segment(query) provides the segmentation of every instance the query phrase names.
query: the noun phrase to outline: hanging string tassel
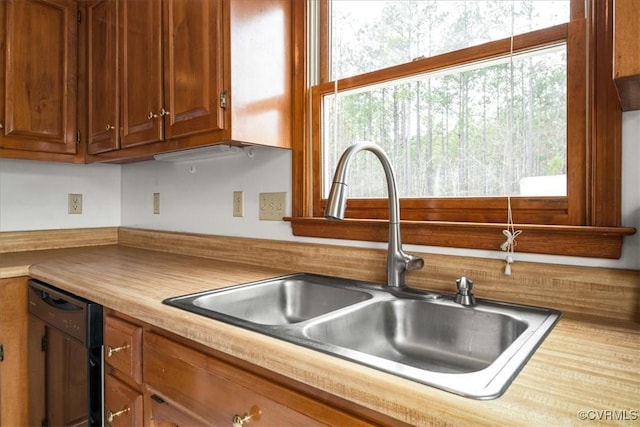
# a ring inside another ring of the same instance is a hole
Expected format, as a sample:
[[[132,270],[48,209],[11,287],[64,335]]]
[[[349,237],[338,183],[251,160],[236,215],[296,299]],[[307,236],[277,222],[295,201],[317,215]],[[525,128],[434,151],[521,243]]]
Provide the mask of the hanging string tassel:
[[[522,230],[515,231],[507,229],[502,231],[506,238],[506,241],[501,245],[501,249],[507,252],[507,255],[505,259],[506,264],[504,274],[507,275],[511,275],[511,265],[514,261],[513,255],[515,250],[514,250],[516,243],[515,239],[522,233]],[[510,228],[512,228],[512,224],[510,224]]]
[[[502,231],[503,235],[506,237],[506,241],[501,244],[501,250],[507,252],[507,255],[505,259],[506,264],[504,272],[505,275],[511,275],[511,265],[514,261],[514,255],[516,243],[516,239],[522,232],[522,230],[515,230],[512,213],[511,204],[511,199],[509,195],[507,198],[508,204],[508,208],[507,229]]]
[[[504,274],[510,276],[511,274],[511,264],[513,263],[513,259],[511,256],[507,256],[505,259],[506,264],[504,272]]]

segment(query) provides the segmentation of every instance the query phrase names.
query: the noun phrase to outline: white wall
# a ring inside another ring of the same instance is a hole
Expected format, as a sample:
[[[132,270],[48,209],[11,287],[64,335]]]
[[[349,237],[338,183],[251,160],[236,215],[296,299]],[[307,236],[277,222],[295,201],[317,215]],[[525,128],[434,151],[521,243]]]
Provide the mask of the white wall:
[[[153,229],[284,240],[294,240],[332,244],[385,248],[383,243],[303,238],[293,236],[288,222],[258,221],[258,193],[263,192],[287,192],[287,215],[291,208],[291,153],[285,150],[256,148],[253,158],[243,156],[196,162],[170,163],[154,161],[124,165],[75,165],[0,159],[0,231],[5,231],[112,226],[120,225]],[[623,161],[622,198],[623,225],[640,229],[640,111],[623,113]],[[621,268],[640,269],[640,232],[625,239],[620,260],[549,256],[516,253],[516,260]],[[504,258],[504,253],[497,251],[482,251],[408,245],[406,249],[411,251],[497,258]],[[84,215],[67,215],[67,193],[84,193]],[[245,216],[237,219],[232,216],[232,191],[244,190]],[[153,215],[152,199],[154,191],[161,194],[160,215]],[[194,174],[188,170],[195,166]]]
[[[252,159],[245,156],[196,162],[168,163],[154,161],[122,166],[122,225],[126,226],[165,230],[312,242],[384,248],[384,244],[338,240],[300,238],[292,235],[289,223],[258,220],[258,193],[263,192],[286,191],[288,199],[287,214],[290,214],[291,178],[291,152],[273,149],[257,149]],[[640,229],[640,116],[640,112],[630,112],[623,115],[623,225]],[[625,238],[621,260],[591,259],[575,257],[544,256],[533,254],[516,254],[516,260],[621,268],[640,269],[640,232],[633,236]],[[407,245],[408,250],[431,253],[441,253],[496,258],[504,258],[504,253],[497,251],[480,251]],[[232,218],[232,191],[244,190],[245,206],[245,218]],[[158,216],[152,213],[152,195],[155,191],[161,193],[161,212]],[[188,172],[190,167],[196,167],[195,173]]]
[[[122,226],[175,231],[287,240],[292,238],[289,224],[281,221],[258,221],[258,198],[260,192],[287,192],[287,215],[290,215],[291,177],[291,151],[256,147],[252,149],[253,158],[244,154],[211,160],[175,163],[159,161],[151,161],[126,165],[122,169]],[[232,217],[232,191],[244,191],[244,218]],[[153,214],[153,195],[160,192],[160,214]]]
[[[119,226],[121,213],[120,194],[121,181],[119,165],[81,165],[6,159],[0,159],[0,231],[16,231]],[[68,193],[83,193],[83,214],[68,214]]]

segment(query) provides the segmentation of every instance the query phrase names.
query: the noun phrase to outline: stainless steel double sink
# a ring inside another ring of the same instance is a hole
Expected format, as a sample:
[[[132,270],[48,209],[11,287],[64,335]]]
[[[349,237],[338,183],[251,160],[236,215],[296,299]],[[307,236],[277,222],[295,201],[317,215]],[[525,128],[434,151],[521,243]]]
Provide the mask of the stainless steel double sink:
[[[442,294],[435,298],[417,299],[400,298],[378,284],[304,273],[300,273],[222,289],[165,299],[166,304],[365,365],[415,381],[468,397],[479,399],[497,398],[505,391],[560,317],[560,312],[550,309],[478,299],[475,306],[463,306],[456,303],[451,295]]]

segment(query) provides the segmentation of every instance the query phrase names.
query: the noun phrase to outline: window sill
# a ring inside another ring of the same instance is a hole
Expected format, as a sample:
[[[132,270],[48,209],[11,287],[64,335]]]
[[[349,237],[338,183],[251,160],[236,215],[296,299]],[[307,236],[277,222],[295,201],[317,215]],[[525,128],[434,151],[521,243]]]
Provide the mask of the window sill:
[[[517,237],[517,252],[557,255],[617,259],[620,258],[623,238],[636,232],[635,228],[627,227],[607,227],[515,224],[515,230],[522,230],[522,234]],[[402,243],[410,244],[490,250],[500,250],[500,245],[506,240],[502,232],[506,228],[505,224],[492,223],[401,221]],[[293,235],[298,236],[386,242],[388,238],[388,220],[379,220],[346,219],[342,221],[333,221],[322,218],[304,217],[284,218],[291,222]]]

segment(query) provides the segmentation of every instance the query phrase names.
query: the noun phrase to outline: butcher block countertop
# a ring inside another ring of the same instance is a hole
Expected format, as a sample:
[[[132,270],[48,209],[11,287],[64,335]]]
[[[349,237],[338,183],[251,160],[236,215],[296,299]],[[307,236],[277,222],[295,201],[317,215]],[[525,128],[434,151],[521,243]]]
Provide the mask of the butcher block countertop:
[[[640,425],[640,324],[630,321],[608,321],[565,315],[555,327],[503,396],[495,400],[482,401],[465,398],[311,350],[162,304],[165,298],[243,283],[295,272],[284,270],[114,245],[96,247],[0,254],[0,277],[29,275],[145,322],[290,378],[413,425],[519,425],[536,426],[617,424],[622,425]]]

